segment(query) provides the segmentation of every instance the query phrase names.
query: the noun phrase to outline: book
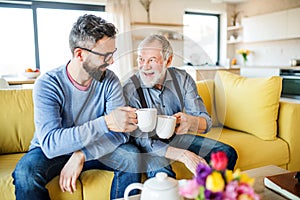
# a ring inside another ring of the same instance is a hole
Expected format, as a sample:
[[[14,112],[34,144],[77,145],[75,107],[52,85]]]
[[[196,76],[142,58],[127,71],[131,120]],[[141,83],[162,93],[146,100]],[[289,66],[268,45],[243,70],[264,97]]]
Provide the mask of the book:
[[[264,185],[274,191],[290,199],[300,200],[300,183],[298,183],[298,181],[295,177],[295,175],[298,173],[296,172],[287,172],[289,173],[284,173],[270,176],[266,176],[264,179]]]

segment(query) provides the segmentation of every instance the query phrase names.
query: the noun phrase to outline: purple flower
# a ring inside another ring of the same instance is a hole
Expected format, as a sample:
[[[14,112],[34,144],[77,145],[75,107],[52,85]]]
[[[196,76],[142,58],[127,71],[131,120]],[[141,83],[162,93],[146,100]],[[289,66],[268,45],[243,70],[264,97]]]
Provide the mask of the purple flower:
[[[206,189],[204,193],[205,193],[205,199],[222,200],[222,192],[213,192],[211,191]]]
[[[208,166],[204,164],[201,163],[197,166],[196,171],[196,177],[195,177],[198,184],[202,186],[205,186],[206,179],[208,175],[212,173],[212,169]]]

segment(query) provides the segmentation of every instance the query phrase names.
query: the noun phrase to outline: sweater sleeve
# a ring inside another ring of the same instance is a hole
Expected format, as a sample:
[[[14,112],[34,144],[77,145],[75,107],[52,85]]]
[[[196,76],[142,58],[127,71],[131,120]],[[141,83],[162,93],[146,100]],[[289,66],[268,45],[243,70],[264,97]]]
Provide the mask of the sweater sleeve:
[[[97,156],[97,150],[93,146],[89,151],[89,146],[98,141],[100,145],[104,134],[109,133],[109,131],[106,125],[103,115],[91,120],[89,120],[79,125],[74,125],[66,127],[62,122],[70,120],[68,115],[62,113],[67,100],[66,90],[62,89],[63,85],[58,83],[50,77],[44,76],[47,77],[36,81],[33,93],[34,107],[35,135],[37,142],[47,157],[52,158],[62,155],[69,154],[82,149],[87,159],[87,150],[92,155]],[[121,92],[114,93],[108,94],[106,106],[110,107],[106,109],[108,113],[114,109],[112,101],[120,98],[120,100],[115,102],[115,106],[125,105]],[[121,88],[119,81],[117,80],[112,83],[111,91],[114,91],[114,89]],[[109,96],[111,95],[116,95],[113,97]]]

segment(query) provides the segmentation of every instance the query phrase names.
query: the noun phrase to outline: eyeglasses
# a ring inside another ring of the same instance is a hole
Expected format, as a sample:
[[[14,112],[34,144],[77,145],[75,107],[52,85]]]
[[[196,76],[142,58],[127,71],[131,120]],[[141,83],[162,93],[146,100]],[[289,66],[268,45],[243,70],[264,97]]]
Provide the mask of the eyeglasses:
[[[113,52],[108,52],[104,54],[96,52],[86,48],[80,47],[75,47],[77,48],[81,48],[79,49],[85,50],[96,55],[103,56],[104,58],[104,62],[107,63],[113,56],[113,55],[117,50],[117,48],[115,48]]]

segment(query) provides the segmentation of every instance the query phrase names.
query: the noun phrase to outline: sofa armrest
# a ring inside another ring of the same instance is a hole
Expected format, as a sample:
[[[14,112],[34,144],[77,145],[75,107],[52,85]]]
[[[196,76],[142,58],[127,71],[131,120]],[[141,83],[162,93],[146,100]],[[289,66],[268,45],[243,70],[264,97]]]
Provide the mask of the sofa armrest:
[[[282,98],[280,101],[279,111],[278,122],[278,136],[288,143],[289,147],[290,155],[290,160],[287,167],[289,171],[293,171],[300,170],[300,143],[299,145],[300,138],[300,125],[299,121],[300,117],[300,101],[291,100]]]

